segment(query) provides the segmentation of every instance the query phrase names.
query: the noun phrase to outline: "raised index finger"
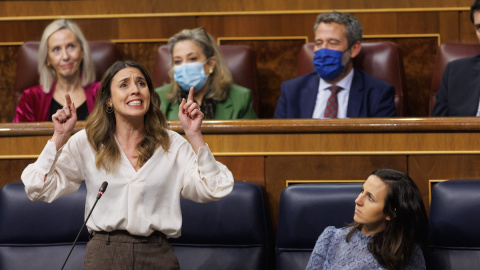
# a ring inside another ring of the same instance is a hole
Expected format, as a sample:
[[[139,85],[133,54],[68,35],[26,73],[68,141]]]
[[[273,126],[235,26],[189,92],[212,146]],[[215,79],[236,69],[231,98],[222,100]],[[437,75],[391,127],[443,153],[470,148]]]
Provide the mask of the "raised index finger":
[[[188,99],[188,100],[192,100],[193,102],[193,97],[194,89],[195,88],[191,87],[189,92]]]
[[[65,96],[66,103],[66,107],[70,108],[71,107],[71,103],[72,103],[71,99],[68,93],[66,93]]]

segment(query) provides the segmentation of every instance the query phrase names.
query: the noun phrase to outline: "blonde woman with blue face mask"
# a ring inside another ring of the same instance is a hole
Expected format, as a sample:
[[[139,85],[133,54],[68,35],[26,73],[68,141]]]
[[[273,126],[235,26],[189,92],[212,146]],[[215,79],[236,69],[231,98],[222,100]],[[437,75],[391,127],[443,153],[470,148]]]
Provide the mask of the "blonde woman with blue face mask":
[[[166,115],[168,120],[178,120],[178,108],[183,98],[186,98],[191,87],[194,87],[194,100],[200,107],[205,116],[205,119],[250,119],[257,118],[252,106],[252,95],[249,89],[233,84],[231,73],[226,66],[218,47],[213,39],[202,27],[193,29],[184,29],[169,39],[168,45],[172,58],[173,67],[169,74],[172,83],[163,86],[156,89],[161,99],[161,110]]]

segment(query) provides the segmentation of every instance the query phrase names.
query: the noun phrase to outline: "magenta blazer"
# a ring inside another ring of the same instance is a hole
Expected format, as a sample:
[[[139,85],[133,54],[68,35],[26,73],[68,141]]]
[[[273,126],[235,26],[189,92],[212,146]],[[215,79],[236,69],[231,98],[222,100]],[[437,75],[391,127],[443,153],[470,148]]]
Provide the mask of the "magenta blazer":
[[[13,122],[45,122],[49,119],[50,106],[55,89],[56,83],[53,83],[51,90],[48,94],[45,93],[40,85],[35,86],[25,90],[22,95],[16,109],[16,113]],[[84,87],[88,112],[91,113],[95,105],[95,102],[100,84],[100,82],[94,82]]]

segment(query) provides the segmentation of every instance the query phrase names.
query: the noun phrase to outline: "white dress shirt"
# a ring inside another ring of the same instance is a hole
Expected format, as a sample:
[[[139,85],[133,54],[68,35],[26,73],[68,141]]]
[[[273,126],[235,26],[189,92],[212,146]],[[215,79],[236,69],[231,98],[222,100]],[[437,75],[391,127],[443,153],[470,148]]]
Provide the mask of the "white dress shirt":
[[[343,89],[337,93],[338,107],[337,118],[346,118],[350,90],[353,79],[354,72],[352,67],[352,70],[340,81],[336,85]],[[328,83],[320,77],[320,80],[318,92],[314,110],[313,113],[312,118],[317,118],[321,119],[325,118],[324,114],[327,102],[332,92],[327,88],[333,85]]]
[[[148,236],[154,231],[160,231],[169,237],[176,237],[180,236],[182,220],[180,205],[180,195],[188,199],[198,202],[205,202],[217,200],[229,194],[233,187],[233,177],[230,171],[220,163],[216,162],[208,146],[201,147],[196,155],[188,141],[175,132],[168,130],[171,144],[167,153],[160,146],[148,161],[136,172],[119,145],[121,156],[118,165],[114,171],[109,173],[102,169],[98,169],[95,164],[95,153],[87,138],[86,131],[82,130],[71,137],[67,143],[57,152],[55,142],[49,141],[36,162],[29,165],[23,172],[21,177],[28,196],[31,200],[38,200],[50,202],[63,195],[73,193],[78,190],[82,181],[86,181],[87,193],[85,211],[85,218],[94,204],[99,188],[104,181],[108,182],[107,190],[98,202],[87,223],[88,230],[101,231],[126,230],[133,235]],[[207,183],[202,181],[202,177],[206,179]]]

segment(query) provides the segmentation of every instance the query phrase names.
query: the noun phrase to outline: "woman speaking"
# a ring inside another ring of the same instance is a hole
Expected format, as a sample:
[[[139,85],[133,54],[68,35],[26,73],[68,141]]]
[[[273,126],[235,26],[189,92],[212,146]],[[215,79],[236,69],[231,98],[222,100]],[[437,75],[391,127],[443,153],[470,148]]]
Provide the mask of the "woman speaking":
[[[166,238],[179,236],[182,223],[180,196],[199,202],[217,200],[229,194],[234,186],[231,172],[223,165],[216,161],[202,137],[201,128],[203,114],[192,100],[193,88],[187,99],[181,102],[178,116],[188,141],[178,134],[166,128],[166,118],[160,110],[160,98],[154,90],[150,77],[142,66],[132,61],[117,62],[107,71],[102,80],[94,111],[87,119],[86,128],[71,137],[77,118],[75,107],[67,93],[65,106],[53,115],[54,133],[36,162],[28,166],[21,175],[30,199],[51,202],[62,195],[76,192],[82,181],[86,181],[87,193],[85,213],[89,212],[102,182],[108,181],[108,189],[99,202],[87,223],[88,230],[94,233],[87,246],[85,256],[85,269],[128,269],[158,269],[179,269],[178,261]]]

